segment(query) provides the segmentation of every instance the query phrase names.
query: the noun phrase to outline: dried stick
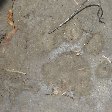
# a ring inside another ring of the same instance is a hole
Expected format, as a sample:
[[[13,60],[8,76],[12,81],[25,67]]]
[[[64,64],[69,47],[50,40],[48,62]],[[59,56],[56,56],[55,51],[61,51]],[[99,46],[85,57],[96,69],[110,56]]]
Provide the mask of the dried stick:
[[[54,32],[64,25],[65,24],[67,23],[72,19],[78,14],[84,10],[91,7],[98,7],[99,8],[97,13],[97,17],[98,17],[100,23],[105,23],[101,20],[103,15],[103,10],[101,6],[102,5],[93,4],[89,5],[88,5],[81,9],[76,11],[68,18],[62,23],[57,27],[51,31],[47,33],[50,34]],[[101,14],[100,15],[100,13],[101,13]]]

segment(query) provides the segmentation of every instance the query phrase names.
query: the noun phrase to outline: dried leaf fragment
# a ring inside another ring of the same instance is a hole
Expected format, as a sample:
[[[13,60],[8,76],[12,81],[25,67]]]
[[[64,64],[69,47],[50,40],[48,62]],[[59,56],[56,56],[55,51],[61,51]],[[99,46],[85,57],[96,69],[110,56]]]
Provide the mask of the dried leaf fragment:
[[[14,28],[15,24],[14,26],[13,16],[13,12],[12,9],[9,9],[8,12],[7,18],[8,24]]]
[[[12,6],[12,7],[13,8],[8,10],[7,19],[8,24],[12,27],[12,31],[9,32],[6,36],[5,40],[9,42],[12,38],[15,33],[16,33],[17,29],[15,26],[13,16],[13,10],[14,0]]]

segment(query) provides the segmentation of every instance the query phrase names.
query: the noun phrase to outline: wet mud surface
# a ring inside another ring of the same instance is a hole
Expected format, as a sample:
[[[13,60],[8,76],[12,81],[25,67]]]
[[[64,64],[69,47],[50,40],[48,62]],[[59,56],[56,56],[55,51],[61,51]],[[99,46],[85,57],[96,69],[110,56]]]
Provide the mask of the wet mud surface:
[[[112,110],[111,106],[112,100],[112,31],[112,14],[112,0],[45,0],[4,0],[6,1],[0,0],[0,112],[70,112],[111,112]],[[69,18],[76,12],[78,11],[80,12],[71,19]],[[84,8],[84,7],[88,7],[81,11],[79,11]]]

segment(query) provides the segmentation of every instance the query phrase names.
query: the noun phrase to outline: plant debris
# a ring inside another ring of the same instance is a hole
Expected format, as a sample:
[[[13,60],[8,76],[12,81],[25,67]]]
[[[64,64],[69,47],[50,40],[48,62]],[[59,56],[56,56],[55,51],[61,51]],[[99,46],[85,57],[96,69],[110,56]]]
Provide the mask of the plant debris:
[[[102,19],[103,14],[103,10],[101,6],[102,5],[95,4],[92,4],[88,5],[82,8],[82,6],[80,10],[77,9],[73,14],[70,14],[72,15],[68,18],[62,23],[57,27],[52,30],[53,31],[48,32],[48,34],[50,34],[54,32],[64,25],[65,24],[67,23],[72,19],[78,14],[84,10],[91,7],[98,7],[99,8],[97,13],[97,17],[98,17],[100,23],[105,23],[102,21],[103,17]]]
[[[13,35],[16,33],[17,29],[14,23],[13,14],[13,7],[15,0],[12,0],[13,4],[12,2],[12,8],[8,10],[7,19],[8,24],[12,27],[12,31],[11,31],[7,34],[5,39],[8,41],[10,41],[11,40]]]

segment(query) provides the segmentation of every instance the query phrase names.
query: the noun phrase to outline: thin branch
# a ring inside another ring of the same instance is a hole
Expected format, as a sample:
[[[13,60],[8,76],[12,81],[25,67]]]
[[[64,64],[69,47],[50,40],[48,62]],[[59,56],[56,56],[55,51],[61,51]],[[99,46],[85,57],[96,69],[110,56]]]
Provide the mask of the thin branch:
[[[4,69],[8,72],[17,73],[21,74],[26,75],[26,73],[19,71],[12,69],[13,70],[8,69]]]
[[[99,8],[97,13],[97,17],[98,17],[100,23],[104,23],[102,20],[103,13],[103,9],[102,9],[101,5],[93,4],[92,5],[88,5],[83,8],[79,10],[77,10],[68,18],[62,23],[57,27],[51,31],[47,33],[50,34],[54,32],[64,25],[65,24],[67,23],[72,19],[78,14],[84,10],[91,7],[98,7]],[[101,14],[100,15],[100,13],[101,13]]]

